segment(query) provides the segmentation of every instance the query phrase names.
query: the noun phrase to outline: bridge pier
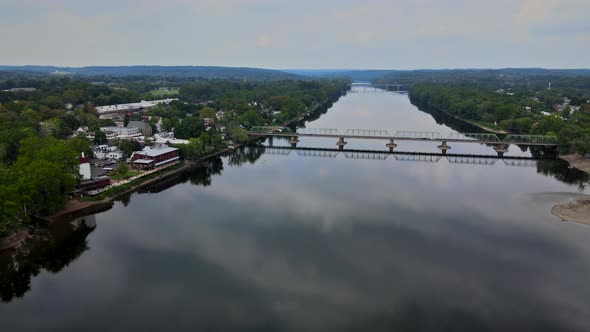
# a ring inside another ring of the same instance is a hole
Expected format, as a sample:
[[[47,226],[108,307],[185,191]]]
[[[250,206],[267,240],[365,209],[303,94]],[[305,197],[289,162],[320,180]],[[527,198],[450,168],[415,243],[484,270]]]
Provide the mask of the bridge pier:
[[[396,146],[397,148],[397,144],[394,143],[394,139],[392,138],[391,138],[389,143],[385,146],[389,148],[389,152],[393,152],[393,150]]]
[[[344,145],[345,145],[348,143],[344,141],[344,137],[340,137],[338,142],[335,144],[340,148],[338,149],[342,150],[344,149]]]
[[[446,154],[448,150],[452,149],[450,148],[452,147],[448,146],[446,141],[443,141],[441,145],[438,146],[438,147],[442,152],[442,154]]]
[[[296,148],[297,144],[299,141],[297,136],[291,136],[289,140],[289,144],[290,143],[292,148]]]
[[[497,145],[493,148],[497,153],[499,157],[503,157],[504,153],[508,152],[508,145],[502,144],[498,145]]]

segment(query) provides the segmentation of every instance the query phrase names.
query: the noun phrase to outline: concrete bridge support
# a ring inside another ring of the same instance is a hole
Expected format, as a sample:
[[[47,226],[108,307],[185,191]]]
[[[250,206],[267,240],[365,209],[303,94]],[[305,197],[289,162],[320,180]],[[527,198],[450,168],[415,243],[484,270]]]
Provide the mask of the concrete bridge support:
[[[450,148],[452,147],[448,146],[446,141],[443,141],[441,145],[438,146],[438,147],[442,152],[442,154],[446,154],[448,150],[452,149]]]
[[[336,143],[340,150],[343,150],[345,145],[348,143],[344,141],[344,137],[340,137],[338,142]]]
[[[290,143],[292,148],[296,148],[297,144],[299,141],[297,136],[291,136],[289,140],[289,144]]]
[[[389,152],[393,152],[393,150],[396,146],[397,148],[397,144],[394,143],[394,139],[392,138],[391,138],[389,143],[385,146],[389,148]]]
[[[497,153],[499,157],[503,157],[504,153],[509,152],[508,145],[504,144],[499,144],[501,145],[497,145],[493,148]]]

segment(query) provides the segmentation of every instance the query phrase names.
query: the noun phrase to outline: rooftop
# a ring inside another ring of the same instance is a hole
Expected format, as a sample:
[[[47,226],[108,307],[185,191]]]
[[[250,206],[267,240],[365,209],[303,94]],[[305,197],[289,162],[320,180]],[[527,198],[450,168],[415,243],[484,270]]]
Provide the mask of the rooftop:
[[[163,147],[149,148],[145,148],[144,150],[137,152],[136,153],[140,155],[151,156],[149,157],[154,157],[170,152],[176,151],[179,149],[166,146],[161,146]]]

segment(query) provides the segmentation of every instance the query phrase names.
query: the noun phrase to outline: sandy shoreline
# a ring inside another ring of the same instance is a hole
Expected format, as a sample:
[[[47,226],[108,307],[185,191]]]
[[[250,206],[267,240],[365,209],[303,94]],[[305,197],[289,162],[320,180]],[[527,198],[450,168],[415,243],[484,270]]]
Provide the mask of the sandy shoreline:
[[[586,159],[579,155],[575,154],[570,154],[568,155],[561,155],[560,158],[568,162],[571,166],[587,173],[590,174],[590,159]]]
[[[564,203],[556,205],[551,209],[551,213],[565,221],[575,222],[590,225],[590,196],[581,196],[576,201]]]

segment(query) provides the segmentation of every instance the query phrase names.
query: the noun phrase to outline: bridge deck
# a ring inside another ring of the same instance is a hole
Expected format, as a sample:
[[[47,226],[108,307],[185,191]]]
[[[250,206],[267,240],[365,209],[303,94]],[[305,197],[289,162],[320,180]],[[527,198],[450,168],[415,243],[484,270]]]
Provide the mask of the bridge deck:
[[[383,140],[406,141],[437,142],[441,142],[445,141],[449,143],[453,142],[462,143],[471,143],[497,145],[510,144],[518,145],[541,146],[557,146],[558,142],[536,142],[532,141],[528,142],[518,142],[494,140],[483,140],[463,138],[432,137],[416,137],[394,136],[372,136],[360,135],[338,134],[323,134],[301,133],[272,133],[252,132],[248,132],[248,135],[264,137],[268,136],[279,137],[306,137],[329,138],[362,139]]]

